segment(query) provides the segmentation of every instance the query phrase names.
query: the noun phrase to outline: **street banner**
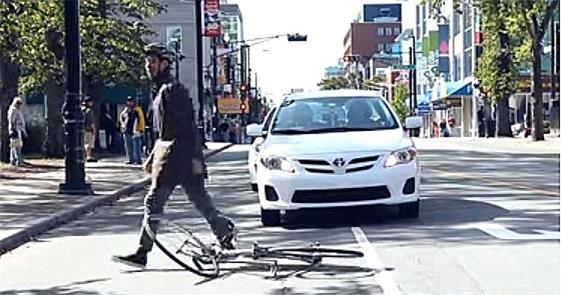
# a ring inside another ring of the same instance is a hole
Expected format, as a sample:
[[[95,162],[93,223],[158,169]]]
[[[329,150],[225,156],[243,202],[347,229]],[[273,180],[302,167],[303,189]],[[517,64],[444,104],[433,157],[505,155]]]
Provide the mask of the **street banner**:
[[[220,0],[204,0],[204,36],[211,37],[218,37],[221,35],[220,12]]]
[[[240,98],[231,96],[227,96],[219,98],[218,99],[218,110],[220,114],[241,114],[241,109],[240,107],[242,102]],[[245,107],[246,105],[244,113],[248,113],[250,112],[249,103],[247,99],[244,101]]]
[[[449,53],[449,41],[450,37],[449,30],[449,25],[447,24],[439,24],[438,27],[438,31],[439,39],[438,37],[439,42],[438,49],[440,55],[448,55]]]

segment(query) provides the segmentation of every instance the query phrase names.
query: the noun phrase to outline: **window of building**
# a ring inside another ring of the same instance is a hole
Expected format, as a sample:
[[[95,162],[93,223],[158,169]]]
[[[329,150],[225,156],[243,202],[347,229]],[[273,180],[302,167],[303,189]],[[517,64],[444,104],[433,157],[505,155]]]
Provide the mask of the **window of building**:
[[[464,54],[464,73],[463,71],[464,76],[463,76],[464,78],[470,76],[472,73],[472,52],[471,48],[467,50],[466,50]]]
[[[419,25],[421,21],[420,14],[420,6],[418,5],[416,5],[416,24]]]
[[[465,31],[464,36],[464,48],[467,48],[472,46],[473,34],[471,29],[469,29]]]
[[[453,36],[455,36],[460,33],[460,15],[456,12],[454,12],[453,15]]]
[[[378,31],[378,36],[384,36],[384,28],[380,27],[379,27],[377,31]]]
[[[392,44],[385,44],[385,51],[388,52],[392,52]]]
[[[387,36],[391,36],[392,34],[392,28],[390,27],[386,27],[385,29],[385,33]]]
[[[455,80],[456,81],[460,79],[460,72],[461,66],[460,61],[461,59],[459,55],[455,55],[457,56],[454,56],[454,63],[453,80]]]
[[[401,33],[401,29],[399,27],[395,27],[393,28],[394,34],[395,35],[399,35]]]
[[[383,43],[379,43],[378,46],[378,50],[379,52],[384,51],[385,47]]]
[[[472,10],[470,6],[465,4],[464,3],[463,12],[463,17],[464,25],[464,29],[468,29],[471,28],[472,22]]]

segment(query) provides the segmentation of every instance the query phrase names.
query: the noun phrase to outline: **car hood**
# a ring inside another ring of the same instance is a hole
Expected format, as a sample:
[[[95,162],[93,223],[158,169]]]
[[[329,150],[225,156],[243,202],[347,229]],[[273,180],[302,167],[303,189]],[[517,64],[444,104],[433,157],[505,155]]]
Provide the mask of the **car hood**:
[[[413,141],[408,137],[404,133],[401,129],[395,129],[391,130],[366,131],[350,132],[341,132],[314,134],[292,135],[272,135],[267,138],[261,147],[261,154],[266,155],[286,156],[305,155],[350,152],[387,152],[402,148],[405,148],[413,145]]]

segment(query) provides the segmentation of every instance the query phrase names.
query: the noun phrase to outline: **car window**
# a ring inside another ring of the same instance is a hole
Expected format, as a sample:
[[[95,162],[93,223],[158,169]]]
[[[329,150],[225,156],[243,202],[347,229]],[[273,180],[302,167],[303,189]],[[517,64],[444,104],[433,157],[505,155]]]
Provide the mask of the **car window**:
[[[331,97],[329,98],[316,98],[297,100],[285,100],[281,105],[273,121],[273,132],[309,133],[318,132],[357,130],[367,130],[390,129],[398,128],[398,124],[387,104],[381,99],[377,97]]]

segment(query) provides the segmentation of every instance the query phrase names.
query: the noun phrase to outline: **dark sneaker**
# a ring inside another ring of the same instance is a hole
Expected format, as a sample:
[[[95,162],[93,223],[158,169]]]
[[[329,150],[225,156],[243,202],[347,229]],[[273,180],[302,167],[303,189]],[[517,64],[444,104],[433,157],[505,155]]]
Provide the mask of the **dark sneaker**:
[[[99,161],[95,158],[90,158],[85,161],[89,162],[97,162]]]
[[[233,222],[232,221],[228,221],[228,227],[229,233],[224,236],[220,239],[220,244],[221,248],[228,250],[232,250],[236,248],[237,238],[237,230]]]
[[[146,266],[147,262],[147,258],[146,254],[142,254],[136,253],[131,255],[123,256],[118,256],[116,255],[112,257],[113,261],[129,265],[130,266],[143,268]]]

